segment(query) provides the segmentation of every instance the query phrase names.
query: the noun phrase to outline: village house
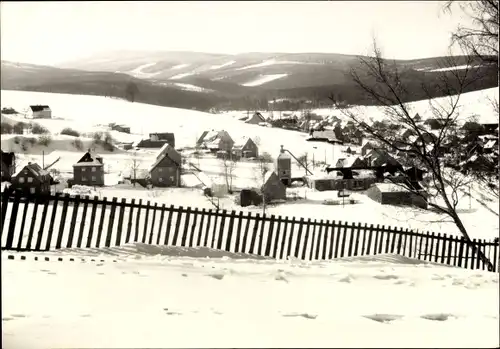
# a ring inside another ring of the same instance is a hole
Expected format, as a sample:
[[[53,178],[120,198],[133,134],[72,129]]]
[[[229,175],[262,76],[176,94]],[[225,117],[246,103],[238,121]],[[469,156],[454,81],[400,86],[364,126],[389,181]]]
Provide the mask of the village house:
[[[4,152],[2,149],[1,154],[0,162],[1,168],[1,173],[0,171],[1,177],[1,181],[10,181],[15,171],[15,154],[12,152]]]
[[[361,148],[361,155],[364,156],[370,151],[373,150],[383,149],[382,147],[378,145],[373,142],[369,141],[365,141],[362,143],[364,143]]]
[[[28,119],[48,119],[52,118],[52,112],[49,106],[47,105],[30,105],[24,112],[24,117]]]
[[[286,200],[286,187],[274,171],[267,171],[264,176],[263,184],[261,187],[261,191],[263,195],[264,202],[270,202],[276,200]]]
[[[155,161],[149,170],[151,183],[154,187],[179,187],[180,183],[182,159],[180,153],[176,151],[173,147],[166,143],[160,150]]]
[[[119,132],[126,133],[130,134],[130,127],[122,124],[115,124],[111,126],[111,130]],[[175,143],[175,138],[174,141]]]
[[[233,155],[237,158],[254,158],[258,157],[259,152],[258,151],[258,147],[253,140],[249,137],[243,137],[242,139],[235,143],[234,144],[232,149]]]
[[[141,148],[160,148],[164,146],[165,144],[169,144],[173,147],[175,148],[175,137],[174,133],[170,133],[166,132],[164,133],[150,133],[149,135],[149,139],[144,139],[140,141],[140,142],[136,144],[136,147]]]
[[[51,177],[48,171],[44,170],[36,163],[29,162],[25,165],[20,167],[18,171],[13,174],[11,180],[12,186],[11,188],[17,191],[21,192],[25,194],[37,194],[39,195],[50,194]]]
[[[366,167],[367,165],[367,161],[363,158],[355,156],[350,156],[346,158],[342,158],[337,161],[336,166],[338,168],[359,168]]]
[[[104,186],[104,168],[103,159],[100,155],[95,154],[89,149],[76,164],[73,165],[73,178],[71,181],[71,185],[78,184],[76,185],[97,186]]]
[[[255,112],[253,115],[245,120],[245,123],[250,124],[256,124],[265,123],[266,121],[266,120],[263,115],[259,112]]]
[[[197,147],[208,149],[212,152],[223,151],[230,155],[233,145],[234,145],[234,141],[231,137],[228,132],[224,130],[217,131],[211,130],[213,131],[204,131],[200,137],[197,142]]]

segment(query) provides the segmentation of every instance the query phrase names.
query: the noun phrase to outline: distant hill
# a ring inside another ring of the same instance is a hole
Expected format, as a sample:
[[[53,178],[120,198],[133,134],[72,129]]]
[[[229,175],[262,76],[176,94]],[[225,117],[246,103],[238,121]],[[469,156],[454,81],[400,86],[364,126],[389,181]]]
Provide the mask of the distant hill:
[[[139,92],[136,100],[146,103],[203,110],[213,107],[233,109],[238,108],[265,108],[268,100],[276,99],[310,100],[318,106],[328,104],[328,96],[332,93],[340,94],[347,103],[370,105],[375,103],[355,86],[349,74],[352,68],[359,67],[360,56],[324,53],[246,53],[233,55],[190,52],[161,52],[113,51],[79,60],[62,63],[55,67],[40,66],[2,61],[2,89],[18,89],[51,92],[122,96],[128,84],[132,82],[137,85]],[[421,89],[422,83],[432,87],[442,73],[438,70],[450,67],[443,56],[423,59],[394,61],[409,91],[406,102],[429,98]],[[482,77],[469,85],[467,92],[498,86],[497,66],[474,67],[474,74]],[[465,62],[465,57],[455,57],[458,66]],[[439,91],[430,89],[432,97],[440,97]]]

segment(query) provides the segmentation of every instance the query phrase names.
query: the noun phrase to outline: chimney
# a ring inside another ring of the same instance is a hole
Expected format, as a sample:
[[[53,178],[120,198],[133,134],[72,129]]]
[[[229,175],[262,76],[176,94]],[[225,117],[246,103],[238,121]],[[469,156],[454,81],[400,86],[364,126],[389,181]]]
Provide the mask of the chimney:
[[[280,153],[284,153],[284,148],[282,144],[281,146]]]

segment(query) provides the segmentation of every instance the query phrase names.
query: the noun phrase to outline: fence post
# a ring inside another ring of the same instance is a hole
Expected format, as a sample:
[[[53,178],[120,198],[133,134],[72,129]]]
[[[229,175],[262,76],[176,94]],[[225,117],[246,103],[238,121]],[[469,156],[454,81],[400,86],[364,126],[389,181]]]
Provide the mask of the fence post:
[[[142,209],[142,199],[139,199],[139,202],[137,206],[137,211],[135,225],[135,231],[134,238],[133,242],[139,242],[139,230],[140,216]]]
[[[11,195],[13,191],[9,188],[6,188],[4,192],[0,193],[1,197],[1,201],[2,205],[1,210],[1,224],[2,234],[6,218],[10,195]]]
[[[235,210],[232,210],[230,216],[228,231],[226,241],[225,251],[231,251],[231,247],[232,237],[234,225],[234,220],[236,216],[236,214]],[[221,242],[222,244],[222,240],[221,238]]]
[[[300,218],[299,223],[299,228],[296,241],[295,251],[294,256],[295,258],[299,258],[300,256],[300,248],[302,237],[302,231],[304,224],[304,218]]]
[[[442,264],[446,263],[445,262],[446,246],[448,242],[449,242],[448,237],[446,233],[444,233],[443,237],[443,241],[441,253],[441,258],[440,263]]]
[[[244,212],[240,211],[238,217],[238,223],[236,233],[235,249],[235,253],[239,253],[240,252],[241,236],[241,232],[243,221],[243,213]]]
[[[439,250],[440,244],[442,237],[441,238],[441,233],[437,233],[436,239],[436,243],[435,252],[434,262],[439,262]]]
[[[16,249],[21,250],[22,248],[22,242],[24,233],[24,229],[26,221],[27,211],[29,206],[29,202],[31,198],[32,197],[28,197],[24,203],[23,215],[22,216],[21,223],[21,227],[19,233],[18,241]]]
[[[111,245],[113,230],[115,215],[117,204],[117,198],[113,197],[111,204],[111,210],[108,221],[108,229],[105,241],[105,247],[109,248]]]
[[[274,245],[272,257],[276,259],[278,258],[279,239],[281,235],[281,225],[282,217],[280,216],[278,216],[277,222],[277,226],[276,231],[274,237]]]
[[[43,235],[48,209],[49,202],[49,198],[45,197],[42,199],[44,203],[44,207],[42,213],[41,220],[37,236],[37,242],[36,240],[35,250],[37,251],[41,251],[41,246]]]
[[[60,193],[56,193],[54,197],[52,214],[51,217],[51,222],[50,220],[48,235],[46,243],[46,248],[45,248],[47,251],[50,250],[50,247],[52,240],[54,226],[56,215],[58,205],[58,201],[60,197]]]
[[[131,202],[128,217],[127,232],[125,242],[126,244],[130,242],[131,234],[132,230],[133,214],[133,210],[135,206],[135,199],[132,199]]]
[[[285,258],[288,259],[291,255],[292,257],[292,247],[293,237],[295,233],[295,227],[298,222],[293,216],[289,222],[288,216],[287,219],[285,227],[287,227],[288,222],[289,223],[291,228],[289,233],[286,229],[285,234],[283,241],[283,245],[284,244],[286,240],[287,244],[287,245]]]
[[[17,219],[17,215],[20,201],[21,200],[21,196],[20,192],[16,191],[14,194],[14,200],[10,217],[9,224],[9,228],[6,241],[6,248],[7,250],[11,250],[13,249],[13,245],[15,229]]]
[[[253,228],[250,241],[250,245],[248,251],[249,253],[254,254],[255,254],[255,247],[257,236],[260,219],[260,215],[261,214],[257,213],[253,220],[254,222]]]
[[[159,203],[155,202],[154,206],[152,210],[153,210],[153,215],[151,225],[150,233],[148,243],[151,245],[153,243],[154,225],[155,227],[156,217],[156,213],[158,209],[158,204]]]
[[[187,207],[187,208],[184,220],[184,226],[183,233],[181,239],[181,245],[179,246],[186,247],[187,238],[187,234],[189,230],[189,225],[191,213],[192,210],[191,207]]]
[[[119,246],[121,245],[122,237],[123,223],[125,210],[126,204],[126,199],[122,198],[120,205],[120,209],[118,219],[117,236],[116,234],[115,246]]]
[[[27,250],[31,250],[31,246],[33,237],[37,214],[40,198],[37,196],[34,201],[34,206],[32,214],[30,227],[26,247]]]
[[[204,223],[204,219],[207,214],[205,210],[205,208],[203,208],[201,212],[201,219],[198,231],[197,242],[196,246],[200,247],[202,243],[202,239]]]
[[[241,252],[244,253],[248,253],[246,252],[250,250],[247,248],[249,229],[250,229],[250,225],[252,221],[253,218],[251,213],[249,212],[246,217],[246,221],[245,230],[243,236],[242,244],[241,248]]]
[[[178,246],[178,242],[177,242],[179,234],[180,229],[180,225],[182,217],[184,210],[183,206],[179,206],[177,210],[175,227],[174,234],[172,242],[173,247],[174,246]],[[215,228],[214,230],[214,236],[215,234]],[[211,247],[213,248],[214,246],[212,245]]]
[[[141,242],[144,244],[146,243],[147,232],[148,228],[149,218],[149,213],[151,208],[151,204],[149,200],[148,200],[146,204],[145,213],[144,225],[143,229],[142,238]]]
[[[106,214],[106,206],[108,202],[107,197],[103,197],[101,204],[101,212],[97,234],[96,247],[99,248],[101,243],[103,228],[104,230],[104,222]]]
[[[76,226],[76,222],[78,214],[78,210],[81,199],[81,198],[78,194],[73,200],[73,208],[68,239],[67,243],[66,248],[70,248],[73,247],[74,234]]]
[[[87,237],[87,242],[86,247],[89,248],[91,247],[91,242],[93,235],[94,224],[95,224],[96,213],[98,202],[98,197],[96,196],[95,195],[92,204],[91,219],[89,227],[89,233]]]
[[[320,220],[319,225],[319,230],[317,236],[317,240],[315,250],[315,254],[314,258],[315,260],[319,260],[320,258],[320,249],[321,243],[323,240],[323,236],[325,233],[323,228],[325,227],[324,221],[322,220]]]
[[[308,244],[309,236],[309,232],[311,223],[311,219],[309,217],[306,222],[306,228],[302,250],[302,254],[301,258],[302,260],[306,260],[306,255]]]
[[[275,219],[275,215],[271,215],[269,223],[266,246],[264,254],[266,256],[271,256],[271,250],[273,239],[274,227]],[[280,235],[276,232],[276,236]],[[275,252],[272,254],[274,255],[277,253]],[[275,249],[276,251],[276,247],[275,245]]]
[[[190,232],[189,244],[187,245],[190,247],[194,247],[194,238],[197,224],[197,220],[200,213],[198,209],[199,208],[195,208],[193,212],[193,221]]]

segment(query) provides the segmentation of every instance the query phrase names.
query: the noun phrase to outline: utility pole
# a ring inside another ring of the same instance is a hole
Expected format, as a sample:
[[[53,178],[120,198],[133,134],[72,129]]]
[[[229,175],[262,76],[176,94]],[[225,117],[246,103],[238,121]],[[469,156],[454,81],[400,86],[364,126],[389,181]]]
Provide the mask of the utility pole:
[[[45,169],[44,162],[44,150],[42,150],[42,169]]]

